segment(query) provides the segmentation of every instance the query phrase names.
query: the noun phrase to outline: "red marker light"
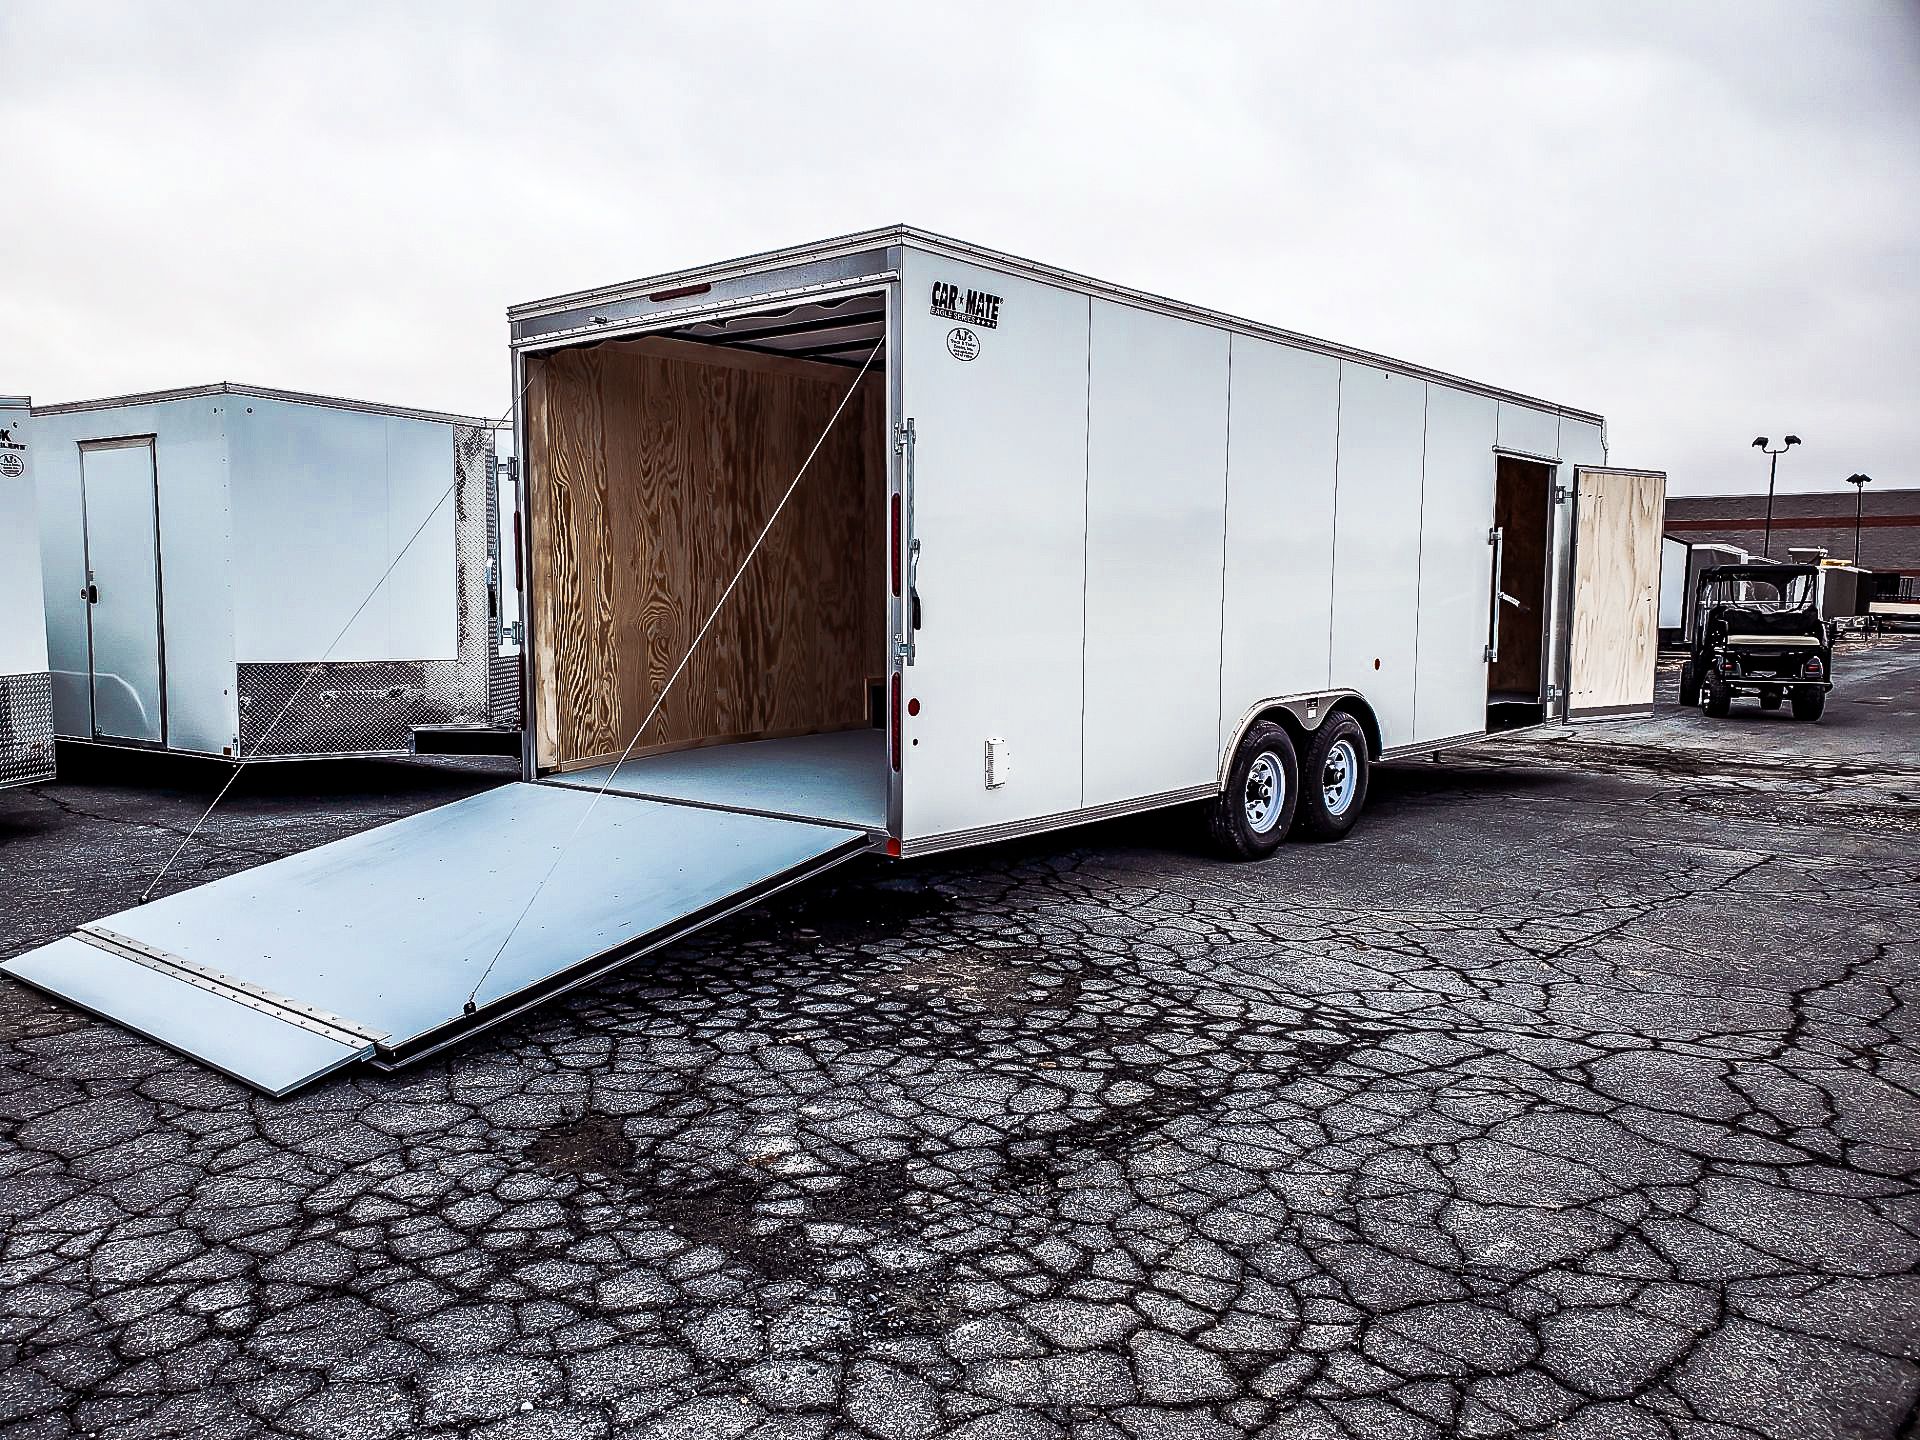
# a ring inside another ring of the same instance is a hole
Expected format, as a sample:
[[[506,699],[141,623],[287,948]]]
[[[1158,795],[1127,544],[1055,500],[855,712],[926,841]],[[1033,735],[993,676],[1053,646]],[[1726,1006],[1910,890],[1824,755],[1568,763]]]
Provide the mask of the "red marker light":
[[[903,724],[901,711],[902,695],[900,675],[896,672],[891,679],[891,695],[890,756],[892,769],[897,772],[901,769],[901,735]]]

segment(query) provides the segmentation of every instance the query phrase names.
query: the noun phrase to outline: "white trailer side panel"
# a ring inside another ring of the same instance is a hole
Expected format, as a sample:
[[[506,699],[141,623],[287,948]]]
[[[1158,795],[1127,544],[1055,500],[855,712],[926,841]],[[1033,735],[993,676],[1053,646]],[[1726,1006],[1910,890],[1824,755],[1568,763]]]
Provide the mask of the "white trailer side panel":
[[[454,659],[458,648],[454,584],[453,446],[451,426],[429,421],[236,395],[227,397],[233,466],[234,566],[241,595],[271,596],[271,604],[241,605],[236,616],[236,657],[242,663]],[[402,556],[402,548],[424,520],[427,526]]]
[[[1342,361],[1338,479],[1337,483],[1331,685],[1361,692],[1376,712],[1385,748],[1413,741],[1420,560],[1421,496],[1426,382]]]
[[[153,435],[163,602],[163,680],[169,746],[218,754],[237,744],[237,703],[233,689],[233,592],[225,418],[234,396],[218,395],[35,416],[40,531],[56,730],[62,736],[93,737],[87,605],[81,594],[87,582],[80,446],[85,441]]]
[[[1088,434],[1084,804],[1097,807],[1214,783],[1217,772],[1228,385],[1228,333],[1211,327],[1096,299],[1092,312]]]
[[[1423,742],[1484,731],[1489,687],[1485,651],[1489,639],[1493,548],[1489,540],[1495,504],[1497,414],[1494,400],[1431,383],[1426,386],[1425,454],[1421,509],[1416,676],[1412,738]]]
[[[1557,458],[1560,453],[1560,417],[1555,413],[1500,400],[1498,404],[1498,445],[1502,448],[1545,459]]]
[[[914,665],[904,670],[905,697],[920,709],[903,720],[903,839],[921,839],[1072,812],[1081,806],[1082,639],[1084,592],[1088,299],[1066,291],[908,249],[903,253],[899,344],[904,414],[916,423],[913,524],[923,543],[917,578],[925,618]],[[996,326],[964,325],[933,313],[935,284],[1000,296]],[[1005,740],[1012,764],[1004,785],[989,790],[984,782],[987,739]],[[948,337],[957,329],[971,332],[973,346]]]
[[[1335,476],[1339,426],[1339,362],[1334,358],[1237,335],[1231,344],[1231,382],[1219,745],[1224,752],[1250,709],[1262,701],[1327,688],[1330,669]]]
[[[45,674],[48,664],[41,561],[38,544],[33,457],[29,445],[30,416],[25,404],[0,403],[0,677]]]
[[[1559,456],[1565,466],[1604,466],[1607,452],[1602,429],[1599,425],[1562,416],[1559,425]],[[1571,471],[1562,471],[1563,482],[1570,478]]]

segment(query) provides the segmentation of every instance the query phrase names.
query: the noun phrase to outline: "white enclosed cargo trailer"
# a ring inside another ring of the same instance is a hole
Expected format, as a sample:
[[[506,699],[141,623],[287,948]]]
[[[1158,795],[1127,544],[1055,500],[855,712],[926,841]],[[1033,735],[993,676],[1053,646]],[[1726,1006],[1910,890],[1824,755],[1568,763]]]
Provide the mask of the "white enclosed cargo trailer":
[[[518,730],[518,659],[503,660],[495,486],[495,421],[229,384],[39,407],[35,412],[40,534],[57,734],[72,741],[264,760],[408,753],[422,732]]]
[[[1267,853],[1293,829],[1334,837],[1354,823],[1373,761],[1532,723],[1651,709],[1664,476],[1609,467],[1601,417],[899,227],[519,307],[510,312],[524,511],[527,724],[522,782],[124,913],[9,963],[6,969],[278,1093],[358,1058],[402,1064],[855,854],[913,856],[1184,802],[1204,802],[1225,850]]]
[[[1746,551],[1731,545],[1715,542],[1691,542],[1667,535],[1661,542],[1659,605],[1660,637],[1663,643],[1683,645],[1690,639],[1693,614],[1702,575],[1706,570],[1719,565],[1744,563],[1749,557]]]
[[[47,653],[30,447],[30,398],[23,396],[0,396],[0,789],[52,779],[55,769],[51,690]]]

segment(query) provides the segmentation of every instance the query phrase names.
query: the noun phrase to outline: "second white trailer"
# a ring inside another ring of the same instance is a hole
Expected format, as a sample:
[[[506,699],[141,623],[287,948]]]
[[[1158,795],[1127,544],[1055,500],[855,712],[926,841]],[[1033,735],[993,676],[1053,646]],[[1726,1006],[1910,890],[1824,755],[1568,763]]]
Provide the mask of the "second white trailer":
[[[920,855],[1157,807],[1198,802],[1229,854],[1267,854],[1293,830],[1332,838],[1355,823],[1375,761],[1545,720],[1643,712],[1652,706],[1664,476],[1609,466],[1600,416],[899,227],[559,298],[511,311],[524,514],[526,725],[523,781],[110,917],[4,968],[278,1094],[356,1059],[403,1065],[857,854]]]
[[[234,384],[221,384],[36,408],[39,517],[55,723],[61,738],[109,746],[267,760],[410,753],[422,732],[518,730],[518,663],[498,663],[503,640],[494,472],[496,424],[481,419]]]

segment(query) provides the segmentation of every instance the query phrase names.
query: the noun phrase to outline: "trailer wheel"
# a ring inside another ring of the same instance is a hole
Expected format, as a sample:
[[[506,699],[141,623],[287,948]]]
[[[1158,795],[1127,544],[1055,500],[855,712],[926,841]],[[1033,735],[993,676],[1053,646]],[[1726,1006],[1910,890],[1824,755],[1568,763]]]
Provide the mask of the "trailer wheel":
[[[1792,714],[1797,721],[1813,722],[1820,719],[1824,711],[1826,691],[1818,689],[1797,689],[1793,693],[1791,701]]]
[[[1684,707],[1698,706],[1700,686],[1694,670],[1693,662],[1690,660],[1683,663],[1679,678],[1679,703]]]
[[[1717,671],[1710,669],[1703,681],[1701,692],[1701,709],[1708,717],[1723,718],[1729,714],[1731,701],[1731,691]]]
[[[1330,717],[1316,733],[1308,751],[1299,820],[1302,834],[1313,839],[1336,840],[1345,836],[1356,823],[1367,794],[1369,779],[1368,746],[1365,733],[1356,718],[1343,712]]]
[[[1250,728],[1235,755],[1224,792],[1215,799],[1209,813],[1209,832],[1215,848],[1227,858],[1241,860],[1264,858],[1278,848],[1291,828],[1299,800],[1299,768],[1294,746],[1286,730],[1272,722],[1261,721]]]

